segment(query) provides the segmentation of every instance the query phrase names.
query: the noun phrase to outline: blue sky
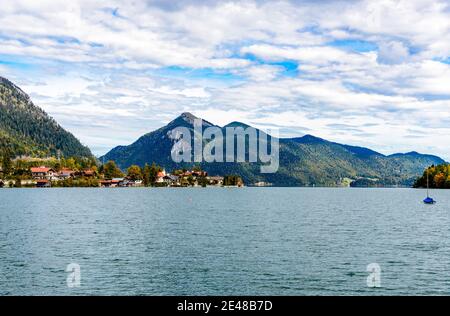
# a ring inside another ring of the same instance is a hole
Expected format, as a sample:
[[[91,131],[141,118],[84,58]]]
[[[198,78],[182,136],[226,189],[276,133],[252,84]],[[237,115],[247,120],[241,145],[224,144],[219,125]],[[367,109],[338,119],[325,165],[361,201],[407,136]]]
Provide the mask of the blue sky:
[[[3,0],[0,15],[0,75],[12,80],[30,94],[33,100],[99,155],[118,145],[128,145],[140,136],[161,126],[186,110],[221,125],[238,120],[258,127],[278,126],[281,136],[300,136],[307,133],[338,142],[366,146],[384,153],[415,151],[437,154],[449,160],[450,118],[450,11],[448,1],[389,1],[207,1],[181,1],[176,3],[164,1],[126,1],[50,0],[37,1],[25,0]]]

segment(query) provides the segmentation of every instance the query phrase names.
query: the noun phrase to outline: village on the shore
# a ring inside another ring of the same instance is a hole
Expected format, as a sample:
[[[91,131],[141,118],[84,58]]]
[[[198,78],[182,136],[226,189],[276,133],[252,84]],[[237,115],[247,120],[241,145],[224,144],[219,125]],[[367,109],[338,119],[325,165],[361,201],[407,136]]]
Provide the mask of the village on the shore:
[[[190,170],[185,169],[175,170],[171,173],[167,172],[164,168],[154,164],[150,165],[146,165],[142,168],[136,165],[130,166],[124,174],[116,165],[112,160],[99,167],[95,165],[83,166],[72,161],[62,164],[58,162],[51,161],[48,165],[43,165],[24,167],[20,162],[16,162],[13,166],[8,166],[6,171],[4,166],[0,167],[0,188],[25,187],[50,188],[51,187],[97,187],[106,188],[141,187],[197,187],[216,186],[216,187],[227,186],[244,187],[241,177],[234,175],[216,176],[211,176],[206,172],[197,167],[195,167]],[[67,165],[72,166],[72,168],[66,167]]]

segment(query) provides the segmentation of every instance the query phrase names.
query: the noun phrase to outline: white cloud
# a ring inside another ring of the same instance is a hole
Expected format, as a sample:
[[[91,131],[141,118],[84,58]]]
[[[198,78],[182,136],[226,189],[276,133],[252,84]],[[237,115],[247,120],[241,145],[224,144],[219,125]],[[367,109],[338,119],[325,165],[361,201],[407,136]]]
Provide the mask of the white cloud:
[[[82,0],[67,1],[57,0],[32,1],[22,0],[3,0],[0,12],[0,60],[11,61],[6,66],[0,63],[0,73],[12,78],[33,96],[34,100],[97,152],[102,153],[115,144],[111,139],[117,138],[119,143],[131,142],[139,135],[158,127],[183,111],[192,111],[212,121],[241,120],[261,126],[273,123],[291,131],[310,129],[311,133],[333,140],[371,146],[385,152],[405,150],[432,151],[450,159],[447,147],[450,117],[450,65],[441,61],[450,58],[450,11],[448,1],[403,0],[361,1],[187,1],[178,2],[156,1],[136,1],[129,3],[117,0],[107,2]],[[419,137],[411,137],[411,130],[418,131],[422,125],[429,133]],[[358,47],[358,42],[371,44],[364,48]]]
[[[279,73],[283,71],[283,67],[278,66],[264,65],[256,65],[258,66],[253,66],[248,68],[245,70],[245,74],[249,77],[250,80],[257,81],[270,81],[276,78],[279,74]]]
[[[380,43],[379,47],[378,60],[380,63],[391,64],[401,63],[406,61],[409,56],[409,49],[402,44],[404,43],[392,41],[385,43]]]

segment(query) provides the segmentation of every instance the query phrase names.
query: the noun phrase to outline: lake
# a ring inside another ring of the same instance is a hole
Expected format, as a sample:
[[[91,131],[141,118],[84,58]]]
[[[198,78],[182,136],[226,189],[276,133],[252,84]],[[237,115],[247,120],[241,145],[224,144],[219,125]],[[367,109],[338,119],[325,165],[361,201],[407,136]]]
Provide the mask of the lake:
[[[450,293],[450,191],[435,190],[431,193],[439,203],[431,206],[421,203],[426,194],[424,190],[402,189],[296,188],[169,188],[91,189],[72,188],[68,189],[0,189],[0,295],[414,295],[444,295]],[[367,287],[367,265],[377,263],[381,269],[379,289]],[[73,262],[80,267],[80,287],[68,287],[66,267]]]

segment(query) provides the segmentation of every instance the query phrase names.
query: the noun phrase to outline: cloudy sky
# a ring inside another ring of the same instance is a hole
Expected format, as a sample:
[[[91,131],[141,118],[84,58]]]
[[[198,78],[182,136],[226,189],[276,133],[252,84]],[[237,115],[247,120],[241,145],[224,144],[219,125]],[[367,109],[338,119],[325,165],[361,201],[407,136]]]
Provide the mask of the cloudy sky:
[[[370,147],[383,153],[415,151],[438,154],[450,161],[450,1],[413,0],[397,1],[186,1],[141,1],[41,0],[2,0],[0,8],[0,75],[12,80],[30,94],[33,100],[99,155],[118,145],[127,145],[141,135],[163,125],[181,113],[187,111],[221,125],[237,120],[262,128],[279,128],[281,136],[298,136],[311,134],[334,141]]]

